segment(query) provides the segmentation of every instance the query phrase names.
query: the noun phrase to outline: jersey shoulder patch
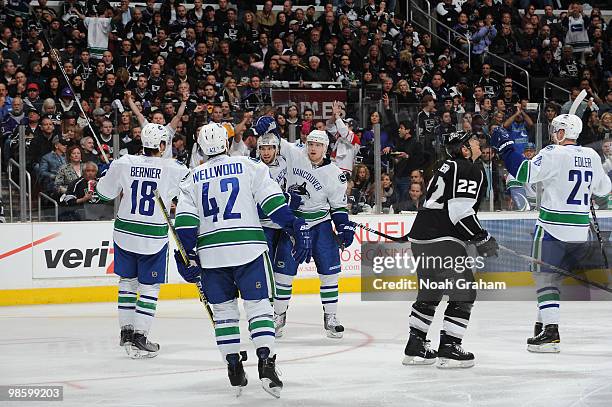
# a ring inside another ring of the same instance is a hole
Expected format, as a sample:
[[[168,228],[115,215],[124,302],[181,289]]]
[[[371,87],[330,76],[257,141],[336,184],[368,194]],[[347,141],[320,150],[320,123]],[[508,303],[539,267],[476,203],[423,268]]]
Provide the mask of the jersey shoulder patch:
[[[256,163],[260,163],[262,161],[258,158],[248,157],[250,160]]]
[[[551,151],[555,149],[555,145],[552,144],[547,146],[542,150],[547,151]]]
[[[346,184],[348,181],[346,173],[342,172],[338,175],[338,177],[339,181],[343,184]]]
[[[440,173],[445,174],[451,169],[451,166],[449,162],[447,161],[443,163],[438,170]]]

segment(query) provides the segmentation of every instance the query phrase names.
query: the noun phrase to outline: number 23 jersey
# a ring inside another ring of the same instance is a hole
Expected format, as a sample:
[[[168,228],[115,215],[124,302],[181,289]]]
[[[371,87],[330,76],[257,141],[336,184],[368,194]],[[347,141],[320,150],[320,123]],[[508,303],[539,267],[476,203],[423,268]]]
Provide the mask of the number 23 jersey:
[[[171,200],[179,194],[179,183],[190,173],[188,168],[174,160],[158,157],[153,157],[126,155],[112,162],[105,176],[100,179],[96,186],[96,191],[103,200],[111,200],[123,192],[115,221],[113,238],[115,243],[124,250],[141,254],[153,254],[159,252],[168,241],[168,228],[160,208],[155,202],[154,191],[158,190],[165,206],[170,209]]]
[[[444,161],[436,171],[427,188],[426,199],[422,209],[418,211],[410,233],[410,241],[425,242],[445,240],[453,240],[461,242],[469,240],[483,230],[476,216],[477,209],[487,188],[487,179],[480,163],[475,163],[467,159],[453,159]]]

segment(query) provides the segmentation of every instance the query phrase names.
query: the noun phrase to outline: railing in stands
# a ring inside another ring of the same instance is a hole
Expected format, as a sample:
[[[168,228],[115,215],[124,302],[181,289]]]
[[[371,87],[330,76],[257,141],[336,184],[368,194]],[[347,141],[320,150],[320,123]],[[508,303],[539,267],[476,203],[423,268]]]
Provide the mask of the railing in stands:
[[[54,221],[57,222],[58,220],[59,210],[59,206],[57,202],[52,198],[48,195],[42,192],[39,192],[38,197],[38,219],[39,223],[41,221],[42,209],[42,199],[52,203],[54,208],[55,216]]]
[[[430,6],[427,13],[415,3],[415,0],[407,0],[409,4],[409,9],[411,13],[410,19],[413,25],[418,25],[421,29],[426,30],[435,38],[445,43],[454,50],[458,51],[463,55],[467,55],[469,67],[471,68],[471,43],[468,38],[450,27],[439,21],[431,14]],[[525,90],[529,99],[531,95],[530,84],[531,78],[527,70],[501,57],[486,50],[485,53],[487,57],[497,60],[501,65],[493,64],[491,71],[496,74],[503,77],[507,76],[509,66],[519,71],[524,75],[526,83],[524,84],[515,80],[514,83]],[[468,54],[463,50],[451,43],[451,34],[464,39],[468,40]],[[413,14],[415,10],[427,19],[429,28],[415,21]],[[449,38],[445,39],[434,32],[437,26],[443,27],[447,32]],[[503,72],[494,69],[494,66],[501,66],[503,67]]]
[[[20,169],[20,164],[13,159],[9,159],[8,164],[9,202],[9,212],[10,222],[13,222],[13,187],[19,192],[21,199],[21,194],[25,194],[25,198],[28,202],[29,213],[26,214],[27,218],[32,223],[32,204],[31,200],[32,192],[32,187],[31,176],[29,172],[24,170],[26,177],[26,191],[22,191],[21,187],[18,183],[13,180],[13,168]],[[20,214],[21,218],[24,218],[23,214]]]
[[[468,64],[471,68],[471,43],[468,38],[445,24],[433,19],[429,2],[426,2],[428,10],[427,13],[417,5],[415,4],[413,0],[407,0],[413,4],[410,8],[410,20],[412,24],[417,26],[426,31],[434,38],[446,43],[453,49],[466,57],[468,61]],[[451,33],[467,41],[468,50],[467,52],[453,44],[451,40]],[[440,26],[445,28],[448,35],[447,39],[445,39],[439,35],[434,31],[433,26]],[[415,11],[428,21],[428,27],[427,27],[416,21],[414,14]]]
[[[571,91],[560,86],[550,81],[547,81],[544,86],[543,91],[543,99],[544,103],[548,103],[547,90],[549,86],[550,86],[554,88],[567,94],[568,100],[572,99],[571,98]]]

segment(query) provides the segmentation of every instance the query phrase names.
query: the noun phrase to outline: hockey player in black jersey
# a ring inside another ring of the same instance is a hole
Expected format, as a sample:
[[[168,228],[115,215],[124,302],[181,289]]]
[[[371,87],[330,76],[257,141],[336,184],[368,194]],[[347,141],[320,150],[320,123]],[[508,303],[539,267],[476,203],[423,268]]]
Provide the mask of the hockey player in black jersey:
[[[496,241],[481,226],[476,214],[481,199],[487,188],[487,179],[480,163],[475,163],[481,154],[479,140],[470,133],[461,131],[444,134],[444,146],[450,158],[442,162],[434,173],[427,189],[426,201],[422,210],[418,212],[409,235],[414,259],[421,256],[421,262],[417,266],[419,281],[419,292],[410,316],[410,336],[406,346],[403,365],[432,364],[438,359],[438,367],[443,368],[461,367],[466,368],[474,365],[474,355],[463,350],[461,343],[468,324],[476,293],[474,289],[459,288],[458,280],[473,282],[472,270],[452,266],[464,265],[467,257],[466,244],[474,244],[480,256],[496,256],[498,248]],[[437,307],[444,294],[449,296],[437,352],[429,348],[429,342],[426,337]],[[443,289],[434,289],[425,285],[432,282],[451,282]],[[445,259],[452,258],[452,263],[436,261],[440,257]]]

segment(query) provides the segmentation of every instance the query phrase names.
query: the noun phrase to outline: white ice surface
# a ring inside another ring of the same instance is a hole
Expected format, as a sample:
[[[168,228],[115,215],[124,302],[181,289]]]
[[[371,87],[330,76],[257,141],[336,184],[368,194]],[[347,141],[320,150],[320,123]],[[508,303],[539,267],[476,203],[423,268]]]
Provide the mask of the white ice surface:
[[[440,370],[432,366],[406,367],[401,364],[408,328],[409,302],[361,302],[359,294],[340,294],[339,317],[347,329],[342,341],[323,337],[321,304],[318,296],[295,296],[290,306],[286,334],[278,343],[278,363],[285,386],[280,400],[274,400],[260,388],[253,346],[245,339],[243,346],[250,358],[245,367],[251,381],[239,399],[234,397],[215,343],[211,325],[197,300],[160,302],[150,338],[161,345],[160,355],[154,359],[130,360],[118,345],[118,326],[115,303],[56,305],[0,308],[0,384],[60,384],[64,386],[64,403],[0,403],[18,406],[199,406],[398,406],[612,406],[612,308],[610,302],[567,302],[562,304],[562,352],[558,354],[532,354],[525,350],[525,339],[531,335],[535,312],[535,302],[481,302],[476,304],[464,343],[466,349],[476,354],[476,366],[470,369]],[[441,315],[437,316],[430,333],[433,344],[437,346]],[[248,338],[245,324],[241,328],[243,338]]]

